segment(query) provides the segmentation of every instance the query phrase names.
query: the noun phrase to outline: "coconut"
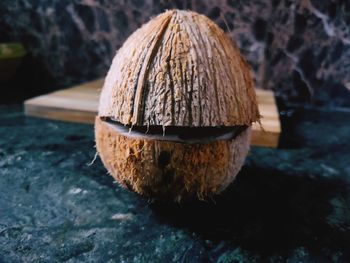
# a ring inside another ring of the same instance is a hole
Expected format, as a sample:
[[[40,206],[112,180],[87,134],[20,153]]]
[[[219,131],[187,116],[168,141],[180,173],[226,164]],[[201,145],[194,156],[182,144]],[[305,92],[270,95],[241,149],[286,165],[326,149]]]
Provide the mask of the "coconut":
[[[221,192],[231,183],[239,171],[247,154],[250,140],[251,124],[260,119],[250,68],[231,39],[213,22],[205,16],[189,11],[170,10],[157,16],[137,30],[127,39],[114,58],[101,92],[98,115],[95,122],[95,131],[97,151],[110,174],[123,186],[149,198],[180,200],[195,197],[202,199]]]

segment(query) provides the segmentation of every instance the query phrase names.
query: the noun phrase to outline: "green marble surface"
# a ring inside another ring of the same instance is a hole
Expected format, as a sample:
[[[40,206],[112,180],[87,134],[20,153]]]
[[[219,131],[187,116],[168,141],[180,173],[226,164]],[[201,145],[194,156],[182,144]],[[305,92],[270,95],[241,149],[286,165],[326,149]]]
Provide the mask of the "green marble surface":
[[[93,131],[92,126],[52,121],[25,117],[20,105],[0,106],[0,262],[231,262],[350,262],[350,113],[294,109],[289,109],[282,112],[283,133],[279,149],[253,147],[240,174],[227,191],[210,202],[199,202],[180,205],[155,203],[151,204],[137,195],[118,187],[107,174],[99,159],[91,164],[95,154]]]

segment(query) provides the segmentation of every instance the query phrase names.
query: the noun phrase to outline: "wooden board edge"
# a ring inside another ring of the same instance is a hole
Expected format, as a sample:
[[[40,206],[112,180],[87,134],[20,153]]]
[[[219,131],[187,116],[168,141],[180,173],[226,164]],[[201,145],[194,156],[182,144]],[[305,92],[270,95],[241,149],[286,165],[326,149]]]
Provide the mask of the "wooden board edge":
[[[49,108],[41,106],[33,105],[29,103],[25,103],[24,106],[25,116],[35,117],[49,119],[61,121],[65,121],[77,123],[92,124],[94,121],[96,114],[94,114],[88,111],[79,111],[75,110],[73,113],[71,110],[53,107]]]
[[[280,133],[278,132],[268,132],[260,130],[252,130],[251,141],[251,145],[256,146],[266,147],[277,148],[279,143]]]
[[[24,102],[24,109],[27,116],[37,117],[56,120],[63,121],[73,122],[78,123],[93,124],[97,112],[86,111],[82,110],[73,110],[60,107],[40,105],[36,105],[37,100],[54,93],[60,92],[71,89],[75,89],[90,86],[101,87],[102,89],[103,79],[100,79],[93,81],[71,87],[66,89],[43,95],[29,99]],[[279,139],[281,131],[281,124],[279,119],[278,110],[275,98],[272,91],[266,90],[256,89],[257,96],[261,95],[265,98],[262,100],[266,100],[266,95],[268,101],[273,101],[273,105],[277,123],[277,127],[273,129],[275,130],[264,131],[260,128],[256,128],[252,129],[251,145],[255,146],[270,147],[274,148],[278,147]]]
[[[51,108],[49,109],[45,107],[37,106],[29,104],[25,104],[25,113],[27,116],[44,118],[47,119],[72,122],[76,123],[93,124],[95,119],[96,115],[90,112],[78,111],[73,112],[73,113],[69,110],[58,108]],[[270,147],[275,148],[278,146],[279,138],[279,133],[266,132],[259,130],[252,130],[251,143],[252,146]]]

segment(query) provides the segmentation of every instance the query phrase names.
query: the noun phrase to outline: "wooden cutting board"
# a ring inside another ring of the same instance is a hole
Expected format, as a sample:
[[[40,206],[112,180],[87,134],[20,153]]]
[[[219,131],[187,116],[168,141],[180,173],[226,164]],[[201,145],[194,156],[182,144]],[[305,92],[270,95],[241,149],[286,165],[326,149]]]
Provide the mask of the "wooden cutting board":
[[[99,94],[103,85],[103,79],[98,79],[98,80],[86,83],[69,88],[33,98],[28,100],[24,103],[26,115],[51,119],[83,123],[93,124],[98,108]],[[261,122],[263,129],[261,128],[259,124],[253,123],[252,144],[258,146],[273,147],[277,147],[281,130],[278,112],[274,96],[272,91],[268,91],[258,89],[256,90],[260,113],[262,116]]]

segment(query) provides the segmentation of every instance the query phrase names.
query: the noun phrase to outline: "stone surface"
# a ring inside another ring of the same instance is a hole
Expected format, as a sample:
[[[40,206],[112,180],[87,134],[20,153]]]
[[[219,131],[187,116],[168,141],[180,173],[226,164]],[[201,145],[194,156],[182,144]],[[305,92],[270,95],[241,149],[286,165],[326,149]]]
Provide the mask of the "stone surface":
[[[34,76],[39,67],[46,69],[44,76],[50,79],[53,89],[105,75],[115,53],[130,33],[151,17],[167,9],[176,8],[193,10],[207,15],[234,38],[237,44],[252,66],[257,87],[275,90],[278,97],[288,104],[320,106],[327,108],[350,107],[350,66],[349,62],[350,52],[350,2],[345,0],[328,1],[302,0],[293,1],[285,0],[280,1],[270,0],[228,0],[206,1],[195,0],[177,1],[159,0],[105,1],[77,0],[73,1],[53,0],[1,0],[0,5],[0,41],[19,40],[25,44],[36,66],[32,67],[30,62],[26,70],[33,72],[26,77]]]
[[[252,148],[244,167],[231,187],[221,196],[210,202],[202,202],[178,205],[156,203],[150,204],[140,197],[117,186],[106,172],[98,158],[93,162],[95,152],[92,126],[51,121],[24,117],[20,106],[0,106],[0,262],[231,262],[282,262],[349,262],[350,258],[350,151],[350,113],[292,109],[281,109],[282,124],[284,129],[280,149]]]

